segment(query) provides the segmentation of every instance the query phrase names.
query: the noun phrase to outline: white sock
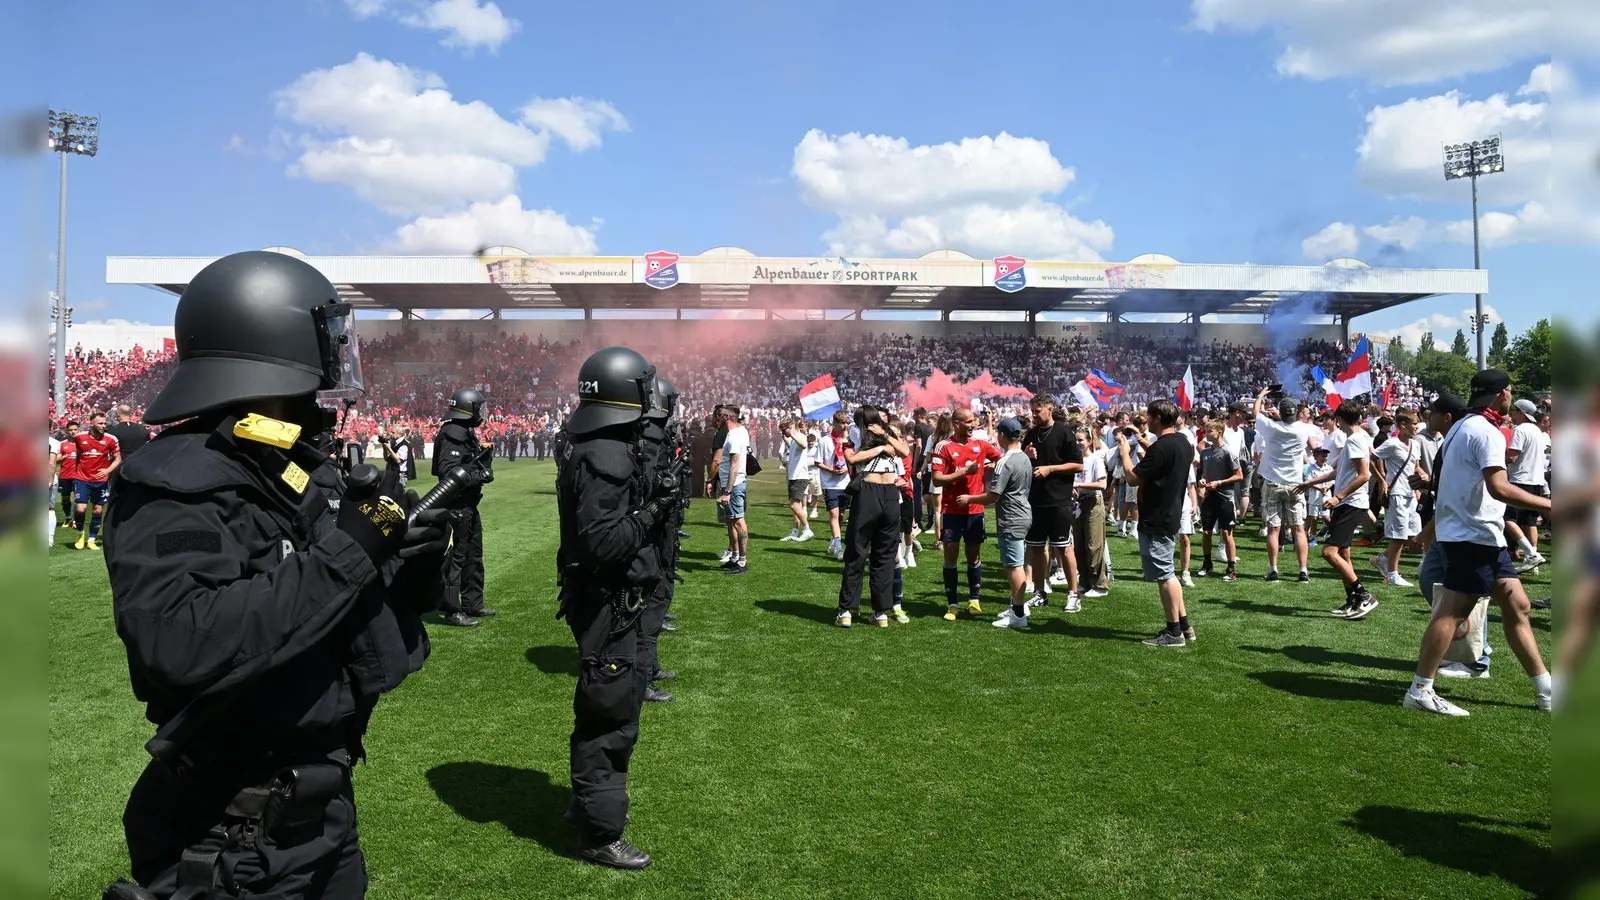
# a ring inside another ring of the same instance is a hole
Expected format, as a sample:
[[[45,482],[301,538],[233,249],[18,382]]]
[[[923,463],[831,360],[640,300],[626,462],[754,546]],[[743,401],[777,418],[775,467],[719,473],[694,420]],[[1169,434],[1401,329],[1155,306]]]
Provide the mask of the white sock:
[[[1412,685],[1412,692],[1421,693],[1432,690],[1434,682],[1434,678],[1424,678],[1420,676],[1415,676]]]
[[[1538,695],[1547,695],[1551,693],[1552,689],[1552,678],[1549,672],[1534,676],[1533,675],[1532,680]]]
[[[1537,549],[1528,541],[1526,537],[1522,537],[1518,543],[1519,549],[1525,557],[1530,557],[1538,554]]]

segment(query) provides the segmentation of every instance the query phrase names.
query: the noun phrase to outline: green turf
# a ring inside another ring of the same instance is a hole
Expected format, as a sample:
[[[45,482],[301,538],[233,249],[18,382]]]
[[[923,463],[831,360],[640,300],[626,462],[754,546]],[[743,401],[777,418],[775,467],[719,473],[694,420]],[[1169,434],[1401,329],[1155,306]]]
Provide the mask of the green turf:
[[[1550,884],[1550,723],[1508,650],[1500,652],[1492,681],[1441,682],[1441,691],[1473,711],[1466,721],[1431,717],[1399,708],[1427,611],[1414,590],[1374,587],[1383,604],[1367,621],[1341,622],[1325,615],[1343,595],[1316,560],[1313,585],[1263,584],[1264,552],[1250,531],[1238,584],[1199,579],[1187,598],[1200,643],[1179,651],[1140,645],[1161,623],[1154,586],[1137,581],[1135,543],[1112,538],[1118,582],[1077,616],[1039,610],[1030,633],[996,630],[984,619],[944,623],[939,564],[930,546],[906,581],[910,626],[833,628],[840,567],[823,553],[827,535],[805,546],[777,542],[790,526],[777,481],[766,475],[753,493],[751,573],[735,579],[714,570],[724,538],[708,501],[693,505],[677,606],[682,632],[662,637],[662,664],[680,671],[673,704],[646,707],[632,772],[632,839],[657,858],[647,873],[616,873],[571,862],[574,834],[559,817],[567,802],[567,746],[576,658],[565,624],[554,620],[553,467],[526,460],[501,466],[483,504],[489,597],[501,615],[470,631],[435,626],[428,666],[378,707],[356,782],[374,898],[786,897],[802,898],[1111,897],[1490,897],[1535,895]],[[126,871],[119,816],[150,731],[131,695],[98,555],[57,546],[50,561],[50,895],[94,897],[102,884]],[[999,565],[989,544],[985,610],[1000,610]],[[1541,642],[1549,643],[1548,614],[1534,613]]]

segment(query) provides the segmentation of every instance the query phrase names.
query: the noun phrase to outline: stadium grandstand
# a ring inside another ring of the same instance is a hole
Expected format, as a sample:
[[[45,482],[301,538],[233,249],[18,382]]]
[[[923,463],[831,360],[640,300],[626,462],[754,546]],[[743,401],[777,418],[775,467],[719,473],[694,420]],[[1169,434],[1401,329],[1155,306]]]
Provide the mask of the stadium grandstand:
[[[988,370],[998,383],[1062,394],[1092,366],[1126,384],[1125,403],[1168,395],[1186,367],[1193,366],[1201,402],[1218,407],[1271,381],[1302,382],[1313,364],[1336,370],[1352,343],[1352,321],[1363,315],[1435,295],[1488,292],[1483,270],[1385,269],[1343,259],[1319,267],[1191,264],[1152,254],[1123,263],[1034,261],[1012,256],[980,260],[956,251],[940,251],[917,259],[763,258],[729,246],[686,257],[665,251],[638,256],[541,257],[498,246],[467,257],[306,256],[288,247],[269,248],[303,257],[329,277],[358,312],[368,395],[346,422],[353,437],[382,424],[427,425],[456,385],[474,384],[490,395],[489,435],[535,433],[556,427],[576,400],[570,380],[580,360],[595,347],[622,342],[640,349],[677,381],[691,415],[723,400],[754,409],[758,425],[793,410],[796,388],[822,371],[834,374],[846,401],[902,405],[902,385],[938,370],[963,381]],[[68,406],[56,420],[125,402],[142,411],[171,370],[171,331],[83,325],[69,331]],[[211,257],[110,257],[107,283],[144,285],[176,296]]]

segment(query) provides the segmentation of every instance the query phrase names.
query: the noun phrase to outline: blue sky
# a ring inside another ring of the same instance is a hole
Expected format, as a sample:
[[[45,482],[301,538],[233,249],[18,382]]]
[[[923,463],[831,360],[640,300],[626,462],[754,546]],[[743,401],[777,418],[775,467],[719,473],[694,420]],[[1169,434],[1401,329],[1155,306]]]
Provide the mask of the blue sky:
[[[1470,267],[1468,187],[1439,178],[1438,143],[1489,128],[1508,134],[1508,174],[1483,181],[1487,210],[1502,214],[1484,260],[1491,273],[1490,305],[1516,330],[1542,316],[1578,314],[1566,290],[1600,241],[1600,222],[1550,195],[1551,126],[1584,60],[1550,69],[1549,27],[1506,5],[1460,0],[1411,5],[1351,0],[1329,21],[1322,0],[1135,0],[1114,4],[797,3],[541,4],[471,0],[277,0],[271,4],[59,2],[37,26],[43,38],[8,48],[39,81],[0,87],[7,110],[41,102],[101,116],[101,155],[72,161],[68,290],[77,318],[170,322],[171,297],[103,282],[106,255],[207,255],[284,243],[314,254],[450,249],[485,238],[546,252],[638,253],[736,244],[762,255],[913,255],[937,245],[1050,259],[1165,252],[1183,261],[1313,264],[1348,251],[1375,264]],[[55,159],[35,158],[29,217],[0,224],[0,238],[13,246],[53,247]],[[1428,318],[1451,334],[1472,298],[1451,296],[1358,321],[1379,333]],[[75,45],[72,65],[47,49]]]

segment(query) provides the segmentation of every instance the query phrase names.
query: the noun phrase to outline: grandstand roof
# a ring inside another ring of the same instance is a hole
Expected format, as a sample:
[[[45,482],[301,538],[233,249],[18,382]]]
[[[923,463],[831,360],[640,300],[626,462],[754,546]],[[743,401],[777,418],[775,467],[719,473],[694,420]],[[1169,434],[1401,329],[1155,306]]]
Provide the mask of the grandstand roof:
[[[1319,313],[1352,317],[1435,295],[1488,293],[1486,270],[1373,268],[1356,260],[1338,260],[1322,266],[1273,266],[1246,264],[1185,264],[1153,253],[1125,263],[1039,261],[1008,257],[980,260],[955,251],[939,251],[917,259],[875,259],[835,257],[762,258],[728,246],[684,257],[664,251],[637,256],[574,257],[534,256],[506,246],[467,256],[306,256],[288,248],[270,248],[299,255],[334,281],[348,300],[365,308],[533,310],[576,309],[711,309],[1022,310],[1030,312],[1260,314],[1315,294]],[[107,283],[144,285],[177,294],[214,257],[107,257]]]

